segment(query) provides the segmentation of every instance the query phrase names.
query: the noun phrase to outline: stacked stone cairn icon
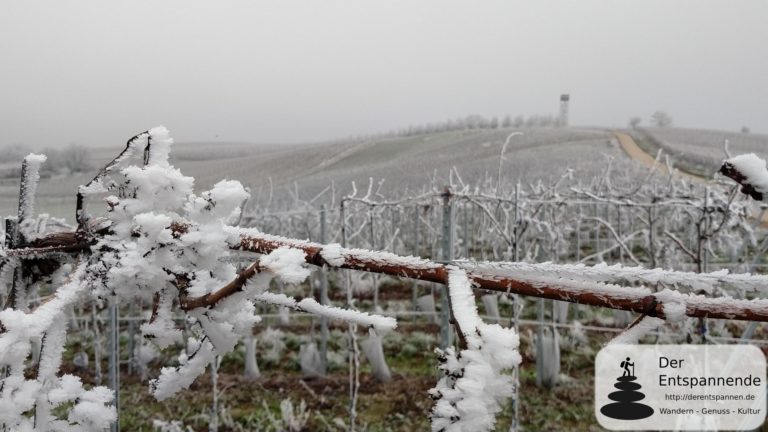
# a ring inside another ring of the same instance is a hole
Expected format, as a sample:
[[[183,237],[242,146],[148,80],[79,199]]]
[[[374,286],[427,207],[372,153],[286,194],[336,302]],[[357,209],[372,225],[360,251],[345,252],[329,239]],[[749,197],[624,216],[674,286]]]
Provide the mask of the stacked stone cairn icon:
[[[617,378],[617,382],[613,386],[619,390],[609,394],[608,398],[615,402],[606,405],[601,408],[601,413],[608,417],[621,420],[637,420],[646,418],[652,416],[654,411],[651,407],[637,402],[645,398],[645,395],[639,391],[642,386],[634,381],[638,379],[632,375],[626,375]]]

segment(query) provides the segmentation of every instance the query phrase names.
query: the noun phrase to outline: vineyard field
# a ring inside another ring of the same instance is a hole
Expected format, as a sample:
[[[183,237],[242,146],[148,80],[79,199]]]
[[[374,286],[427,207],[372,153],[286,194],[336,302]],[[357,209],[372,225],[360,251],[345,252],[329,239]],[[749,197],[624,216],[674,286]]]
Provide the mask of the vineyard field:
[[[239,180],[256,194],[263,197],[269,194],[270,184],[276,201],[289,199],[295,187],[304,199],[311,198],[333,182],[342,194],[350,192],[352,180],[364,188],[372,177],[375,182],[385,181],[383,190],[394,193],[406,189],[417,190],[427,183],[439,188],[447,184],[450,171],[454,167],[460,176],[473,179],[496,175],[502,145],[512,129],[456,131],[416,136],[324,143],[285,145],[241,143],[176,143],[172,163],[196,177],[196,185],[202,189],[210,187],[220,179],[220,173],[226,173],[226,177]],[[591,177],[602,169],[607,158],[623,159],[624,155],[608,131],[582,129],[523,129],[525,135],[516,137],[509,144],[504,163],[505,180],[512,184],[519,179],[525,182],[552,181],[570,168],[574,169],[576,178]],[[38,189],[37,211],[58,217],[71,218],[74,213],[76,187],[90,180],[91,172],[63,177],[43,178]],[[18,181],[7,181],[0,185],[0,209],[5,213],[13,212],[18,191]],[[121,144],[116,142],[114,146],[95,149],[92,153],[92,165],[101,166],[114,156],[114,149]]]
[[[755,133],[744,133],[713,130],[674,128],[646,128],[634,134],[641,141],[646,143],[648,149],[653,155],[660,149],[664,150],[681,168],[694,174],[710,179],[720,166],[723,160],[727,158],[724,149],[724,143],[727,139],[729,151],[734,155],[748,153],[754,153],[764,158],[768,155],[768,135]]]

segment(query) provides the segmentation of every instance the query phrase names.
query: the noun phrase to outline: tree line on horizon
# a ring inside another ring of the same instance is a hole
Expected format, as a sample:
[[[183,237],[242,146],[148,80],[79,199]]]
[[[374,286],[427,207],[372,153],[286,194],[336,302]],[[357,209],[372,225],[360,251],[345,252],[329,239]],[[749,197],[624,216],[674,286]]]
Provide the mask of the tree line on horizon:
[[[409,137],[451,131],[511,128],[536,128],[559,127],[564,126],[562,119],[551,114],[536,114],[528,116],[518,115],[514,117],[507,115],[503,117],[494,116],[489,118],[478,114],[471,114],[464,117],[437,122],[433,122],[421,124],[415,124],[381,133],[355,135],[338,141],[353,141],[397,137]]]

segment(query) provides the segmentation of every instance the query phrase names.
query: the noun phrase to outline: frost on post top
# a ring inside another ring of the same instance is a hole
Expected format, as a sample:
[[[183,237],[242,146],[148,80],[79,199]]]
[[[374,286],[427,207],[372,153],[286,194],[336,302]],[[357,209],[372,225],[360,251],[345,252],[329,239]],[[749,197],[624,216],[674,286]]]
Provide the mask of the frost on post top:
[[[724,162],[720,170],[721,173],[736,181],[742,185],[742,192],[749,195],[756,200],[762,201],[766,193],[768,193],[768,172],[765,161],[752,153],[737,156],[729,159]]]
[[[40,178],[39,172],[41,167],[48,158],[44,155],[31,153],[24,158],[23,164],[22,181],[20,188],[19,219],[25,219],[31,216],[33,212],[34,199],[36,191]]]

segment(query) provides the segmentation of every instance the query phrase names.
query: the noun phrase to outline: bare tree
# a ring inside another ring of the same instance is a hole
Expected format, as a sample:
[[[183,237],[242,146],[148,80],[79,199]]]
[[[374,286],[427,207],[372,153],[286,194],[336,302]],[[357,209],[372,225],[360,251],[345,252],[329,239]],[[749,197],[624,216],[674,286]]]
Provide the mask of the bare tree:
[[[31,152],[31,149],[26,145],[22,143],[16,143],[4,147],[0,153],[0,162],[18,162],[22,160],[25,156]]]
[[[631,129],[637,129],[637,127],[641,124],[642,120],[640,117],[635,116],[630,118],[628,123]]]
[[[71,173],[82,172],[91,169],[90,160],[90,154],[85,146],[75,143],[70,143],[67,147],[60,152],[60,160],[62,165]]]
[[[467,115],[465,119],[468,129],[475,129],[487,127],[487,120],[483,116],[476,114]]]
[[[40,169],[40,173],[41,177],[46,178],[50,177],[57,174],[61,173],[63,167],[61,160],[61,151],[50,147],[44,149],[43,152],[47,157],[46,163],[42,165]]]
[[[673,119],[669,114],[664,111],[655,111],[651,116],[651,122],[657,127],[670,127],[673,123]]]

